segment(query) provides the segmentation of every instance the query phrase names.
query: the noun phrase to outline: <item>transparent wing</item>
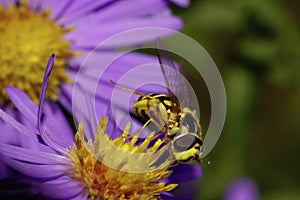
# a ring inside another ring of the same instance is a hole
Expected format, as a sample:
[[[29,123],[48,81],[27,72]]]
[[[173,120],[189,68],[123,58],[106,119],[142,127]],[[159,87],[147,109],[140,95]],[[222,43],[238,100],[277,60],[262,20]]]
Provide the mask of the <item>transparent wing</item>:
[[[163,45],[160,39],[157,39],[156,43],[157,53],[160,65],[166,84],[168,92],[168,94],[172,102],[177,102],[177,107],[176,105],[172,105],[172,109],[176,112],[180,112],[180,106],[185,106],[189,107],[192,106],[191,102],[189,99],[189,90],[185,83],[184,77],[182,74],[182,67],[179,65],[175,65],[170,56],[168,52],[164,50]],[[180,101],[180,105],[178,104]]]
[[[184,71],[183,63],[179,63],[177,70],[181,73],[177,73],[177,75],[176,79],[177,83],[175,87],[175,91],[176,95],[179,100],[181,107],[188,107],[194,110],[198,110],[196,103],[199,101],[196,99],[196,95],[192,87],[186,78],[185,79],[186,75]]]

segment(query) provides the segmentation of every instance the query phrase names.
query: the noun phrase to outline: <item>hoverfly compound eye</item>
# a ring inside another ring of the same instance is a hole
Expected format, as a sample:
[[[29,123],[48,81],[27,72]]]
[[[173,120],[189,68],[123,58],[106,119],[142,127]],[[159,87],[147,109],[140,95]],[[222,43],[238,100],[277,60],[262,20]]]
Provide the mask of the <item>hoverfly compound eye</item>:
[[[186,135],[181,135],[177,138],[175,138],[173,142],[175,151],[178,152],[183,152],[190,149],[191,148],[195,145],[197,141],[196,140],[195,136],[188,134],[184,134]]]
[[[193,133],[197,133],[198,132],[197,128],[198,129],[197,123],[194,118],[191,114],[187,113],[182,120],[181,125],[182,123],[183,128],[184,126],[187,127],[189,132]]]

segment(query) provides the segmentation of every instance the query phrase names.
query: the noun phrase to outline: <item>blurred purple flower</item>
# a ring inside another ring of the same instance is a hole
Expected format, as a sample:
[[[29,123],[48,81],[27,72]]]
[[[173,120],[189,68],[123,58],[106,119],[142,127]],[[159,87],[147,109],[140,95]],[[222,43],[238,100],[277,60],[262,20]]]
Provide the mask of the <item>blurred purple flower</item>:
[[[91,142],[85,142],[83,128],[81,125],[75,137],[67,123],[60,118],[56,118],[50,111],[44,108],[44,100],[49,78],[54,62],[54,55],[49,60],[46,70],[38,105],[37,107],[24,92],[11,86],[7,87],[7,91],[8,95],[16,107],[29,123],[23,124],[17,121],[4,111],[0,109],[0,118],[6,123],[13,127],[17,132],[28,140],[31,145],[20,147],[13,145],[4,143],[0,143],[0,160],[22,174],[16,183],[26,184],[32,186],[26,194],[41,195],[48,198],[61,199],[88,199],[88,197],[96,197],[104,199],[133,197],[142,199],[148,197],[152,199],[161,196],[161,198],[177,198],[168,192],[182,182],[198,178],[203,174],[199,165],[180,165],[172,168],[173,172],[170,176],[168,169],[140,174],[122,172],[112,169],[97,161],[87,148],[103,149],[106,145],[98,147],[95,143],[93,147]],[[121,148],[124,144],[124,135],[114,140]],[[103,131],[105,125],[103,119],[100,123],[97,133]],[[134,152],[139,148],[142,152],[144,147],[135,147]],[[103,155],[111,158],[113,155]],[[105,132],[111,129],[108,126]],[[135,146],[134,142],[130,141],[133,146]],[[119,160],[115,156],[113,160]],[[119,142],[123,140],[123,144]]]
[[[258,187],[254,181],[250,179],[245,177],[246,178],[239,178],[233,181],[229,186],[226,192],[223,197],[223,200],[259,200],[259,191]]]

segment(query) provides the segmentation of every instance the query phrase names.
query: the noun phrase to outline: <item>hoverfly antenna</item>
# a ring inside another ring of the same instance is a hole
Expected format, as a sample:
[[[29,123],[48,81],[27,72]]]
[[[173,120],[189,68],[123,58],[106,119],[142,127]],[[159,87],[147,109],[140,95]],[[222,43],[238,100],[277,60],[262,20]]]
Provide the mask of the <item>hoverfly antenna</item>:
[[[112,80],[109,81],[113,84],[116,85],[118,84]]]
[[[116,85],[114,86],[122,90],[129,92],[138,96],[147,96],[147,95],[137,92],[131,89],[126,87],[126,86],[121,85],[117,83],[112,80],[109,81],[114,85]]]

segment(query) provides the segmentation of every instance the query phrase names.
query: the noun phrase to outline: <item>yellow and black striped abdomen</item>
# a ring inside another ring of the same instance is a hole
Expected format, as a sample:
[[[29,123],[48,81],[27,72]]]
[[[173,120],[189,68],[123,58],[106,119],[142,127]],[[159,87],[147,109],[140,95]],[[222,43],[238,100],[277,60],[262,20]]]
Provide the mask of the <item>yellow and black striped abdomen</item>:
[[[133,107],[133,111],[137,114],[145,118],[151,118],[155,120],[156,121],[164,121],[164,122],[168,121],[169,116],[172,111],[172,103],[170,99],[167,95],[163,94],[151,94],[146,96],[142,96],[134,103]],[[156,118],[161,118],[159,119]]]

